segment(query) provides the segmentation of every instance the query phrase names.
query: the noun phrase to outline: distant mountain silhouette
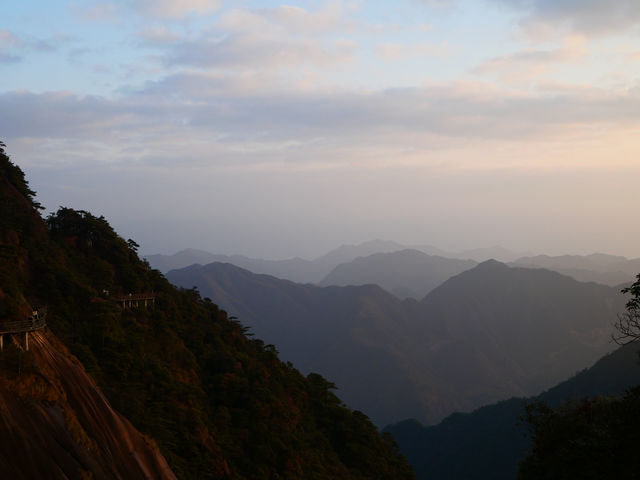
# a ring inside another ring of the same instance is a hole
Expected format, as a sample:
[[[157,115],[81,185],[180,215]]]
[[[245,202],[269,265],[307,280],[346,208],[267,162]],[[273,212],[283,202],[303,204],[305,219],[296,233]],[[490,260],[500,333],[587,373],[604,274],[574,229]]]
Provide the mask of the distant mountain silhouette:
[[[279,260],[272,260],[253,258],[241,255],[221,255],[190,248],[171,255],[149,255],[145,257],[152,267],[166,274],[170,270],[183,268],[195,264],[204,265],[214,262],[229,263],[248,270],[254,273],[272,275],[278,278],[285,279],[301,283],[319,283],[335,268],[342,263],[348,263],[359,257],[364,257],[380,253],[389,253],[408,249],[421,251],[425,254],[455,259],[482,261],[490,259],[496,259],[502,261],[510,261],[522,256],[500,246],[485,248],[481,248],[459,252],[448,252],[429,245],[414,246],[410,247],[393,241],[381,240],[374,240],[355,245],[343,245],[313,260],[294,258]]]
[[[480,262],[493,259],[503,262],[509,262],[514,260],[519,257],[523,256],[523,254],[514,252],[506,248],[499,246],[493,246],[491,247],[477,248],[463,251],[452,255],[455,258],[471,259]]]
[[[407,420],[388,427],[384,430],[391,432],[420,479],[445,478],[452,480],[512,480],[516,478],[518,462],[530,448],[530,441],[526,435],[526,429],[519,418],[524,414],[524,404],[541,399],[554,407],[566,400],[601,395],[619,395],[629,388],[640,384],[640,366],[638,362],[638,345],[630,344],[603,357],[588,369],[561,383],[536,397],[526,399],[516,398],[485,406],[467,414],[454,413],[436,426],[425,427],[415,420]]]
[[[414,245],[407,248],[421,251],[429,255],[433,255],[448,258],[467,260],[473,260],[477,262],[482,262],[487,260],[494,259],[503,262],[509,262],[525,255],[525,253],[517,253],[501,246],[483,247],[459,251],[452,251],[444,250],[428,245]]]
[[[401,250],[396,252],[384,253],[378,253],[364,257],[359,257],[350,262],[340,264],[329,273],[318,285],[324,286],[335,285],[340,286],[353,285],[376,284],[398,297],[402,299],[407,298],[421,299],[429,292],[449,278],[475,266],[476,262],[472,260],[461,260],[428,255],[418,250]]]
[[[343,245],[318,258],[314,261],[326,265],[333,265],[334,267],[345,262],[349,262],[358,257],[371,255],[377,253],[387,253],[406,249],[406,247],[394,241],[381,240],[380,239],[369,241],[356,245]]]
[[[531,268],[544,268],[553,270],[581,281],[591,281],[607,285],[615,286],[632,281],[640,270],[640,259],[628,259],[624,257],[597,253],[585,256],[577,255],[567,255],[555,256],[539,255],[531,257],[521,257],[514,261],[513,265]]]
[[[531,395],[555,384],[588,365],[613,348],[609,341],[612,320],[624,307],[622,297],[617,289],[592,283],[582,283],[557,273],[541,269],[512,268],[495,261],[488,261],[451,278],[432,291],[420,302],[411,299],[402,301],[375,285],[355,287],[322,287],[298,284],[263,275],[257,275],[229,264],[212,264],[171,271],[167,276],[174,284],[188,288],[197,286],[203,296],[210,297],[266,341],[275,345],[285,360],[291,361],[304,372],[317,371],[336,383],[345,402],[369,415],[378,425],[387,424],[400,418],[413,417],[435,423],[454,411],[469,411],[482,405],[513,396]]]
[[[218,256],[208,252],[191,248],[189,248],[172,255],[163,255],[161,254],[149,255],[145,257],[152,267],[164,273],[170,270],[184,267],[195,264],[207,264],[216,261]]]
[[[195,264],[204,265],[214,262],[229,263],[248,270],[254,273],[272,275],[278,278],[294,281],[300,283],[315,283],[320,281],[334,268],[341,263],[350,261],[358,257],[380,252],[396,251],[406,248],[392,241],[374,240],[357,245],[344,245],[314,260],[295,258],[280,260],[269,260],[252,258],[241,255],[219,255],[193,249],[187,249],[172,255],[149,255],[145,257],[152,267],[157,269],[164,273],[170,270],[182,268]]]

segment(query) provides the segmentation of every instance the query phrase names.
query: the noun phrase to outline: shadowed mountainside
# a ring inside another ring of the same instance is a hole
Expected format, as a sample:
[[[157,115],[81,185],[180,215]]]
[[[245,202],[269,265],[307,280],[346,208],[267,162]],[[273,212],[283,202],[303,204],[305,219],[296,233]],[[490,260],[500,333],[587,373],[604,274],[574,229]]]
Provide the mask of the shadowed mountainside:
[[[436,422],[455,411],[468,411],[485,404],[509,397],[531,395],[560,381],[588,365],[613,348],[609,341],[612,320],[624,307],[619,291],[606,286],[582,283],[548,270],[512,268],[495,261],[488,261],[449,279],[419,302],[412,300],[401,301],[375,285],[356,287],[321,287],[297,284],[264,275],[256,275],[232,265],[217,263],[168,272],[168,279],[177,285],[198,288],[203,296],[212,298],[268,342],[276,345],[284,359],[294,362],[304,371],[318,371],[337,384],[345,401],[353,407],[363,410],[378,424],[390,423],[413,411],[421,421]]]
[[[401,299],[408,298],[420,300],[429,292],[451,277],[476,266],[476,262],[472,260],[461,260],[428,255],[416,250],[402,250],[397,252],[383,253],[377,253],[369,256],[357,258],[350,262],[340,264],[327,275],[318,285],[323,286],[335,285],[340,286],[353,285],[376,284]]]
[[[425,427],[415,420],[408,420],[389,426],[385,430],[392,433],[420,479],[445,478],[452,480],[515,480],[519,463],[530,447],[531,442],[521,418],[525,414],[524,405],[538,401],[544,401],[555,407],[567,400],[602,395],[619,395],[629,388],[640,385],[640,366],[638,362],[638,345],[632,344],[620,348],[599,360],[591,367],[537,396],[528,399],[516,398],[485,406],[467,414],[454,413],[436,426]]]
[[[303,285],[265,275],[257,275],[230,264],[213,263],[205,267],[193,266],[169,272],[168,277],[175,285],[196,285],[204,296],[214,298],[231,313],[238,316],[259,337],[276,346],[283,359],[293,362],[302,372],[318,371],[338,385],[341,397],[347,404],[362,410],[379,424],[396,417],[389,415],[389,410],[400,412],[411,411],[421,416],[423,412],[416,392],[394,355],[378,343],[379,336],[397,337],[402,334],[397,322],[405,315],[403,306],[394,296],[374,285],[355,287],[332,287],[322,288],[309,284]]]

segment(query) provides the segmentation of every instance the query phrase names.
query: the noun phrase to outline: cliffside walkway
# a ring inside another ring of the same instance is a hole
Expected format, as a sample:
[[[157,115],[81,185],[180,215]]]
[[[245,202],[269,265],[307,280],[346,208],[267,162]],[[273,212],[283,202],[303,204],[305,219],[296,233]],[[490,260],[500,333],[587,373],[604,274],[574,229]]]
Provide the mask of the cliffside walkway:
[[[114,295],[113,299],[124,308],[136,308],[141,306],[145,308],[148,306],[153,306],[155,303],[155,293],[131,293],[127,294],[119,295]]]
[[[3,351],[3,339],[4,335],[24,334],[25,338],[25,348],[28,352],[29,347],[28,336],[29,332],[40,330],[46,327],[46,309],[42,308],[33,311],[33,313],[27,319],[23,320],[3,322],[0,322],[0,351]]]

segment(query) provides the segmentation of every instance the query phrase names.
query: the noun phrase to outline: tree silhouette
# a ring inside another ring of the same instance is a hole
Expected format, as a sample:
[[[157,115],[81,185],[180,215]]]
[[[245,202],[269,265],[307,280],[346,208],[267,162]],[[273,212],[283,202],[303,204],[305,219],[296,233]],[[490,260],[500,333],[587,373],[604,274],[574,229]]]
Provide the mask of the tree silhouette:
[[[623,289],[622,293],[629,293],[633,296],[626,304],[626,312],[618,315],[618,319],[614,324],[617,332],[612,335],[613,340],[620,345],[625,345],[640,339],[640,275],[638,273],[636,282],[629,287]]]

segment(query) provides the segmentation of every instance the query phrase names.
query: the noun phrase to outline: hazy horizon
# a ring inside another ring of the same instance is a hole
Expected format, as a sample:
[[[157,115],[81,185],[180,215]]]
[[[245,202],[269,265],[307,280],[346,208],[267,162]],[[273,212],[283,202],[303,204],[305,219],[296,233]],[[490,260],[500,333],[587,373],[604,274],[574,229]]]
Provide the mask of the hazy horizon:
[[[274,259],[297,257],[312,259],[343,244],[356,244],[381,237],[407,245],[431,245],[453,251],[499,245],[514,251],[556,255],[600,252],[640,258],[640,224],[634,221],[640,163],[640,4],[632,0],[604,1],[406,0],[390,3],[343,0],[303,2],[198,0],[100,0],[81,2],[30,0],[10,6],[0,22],[0,137],[49,212],[61,205],[103,214],[123,237],[136,239],[142,253],[174,253],[185,248]]]
[[[357,247],[372,242],[394,242],[404,249],[420,249],[426,247],[432,247],[441,251],[444,257],[447,253],[456,254],[479,250],[503,249],[517,257],[539,256],[538,255],[553,257],[566,255],[573,256],[588,256],[594,254],[601,254],[625,257],[630,260],[640,258],[606,251],[588,251],[584,252],[564,251],[553,252],[535,251],[508,248],[503,245],[482,245],[477,247],[454,249],[423,242],[419,243],[405,243],[390,239],[383,239],[377,238],[352,243],[346,242],[328,246],[316,252],[311,252],[306,255],[291,253],[280,256],[274,256],[262,255],[258,249],[252,253],[233,250],[225,251],[220,251],[205,247],[201,248],[190,245],[175,250],[157,251],[148,251],[141,249],[140,256],[159,255],[170,256],[188,250],[196,250],[216,255],[225,255],[229,256],[238,255],[256,259],[271,260],[289,260],[295,258],[306,260],[314,260],[342,247]],[[439,255],[437,252],[429,255]],[[381,251],[375,253],[385,253]]]

